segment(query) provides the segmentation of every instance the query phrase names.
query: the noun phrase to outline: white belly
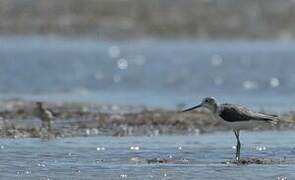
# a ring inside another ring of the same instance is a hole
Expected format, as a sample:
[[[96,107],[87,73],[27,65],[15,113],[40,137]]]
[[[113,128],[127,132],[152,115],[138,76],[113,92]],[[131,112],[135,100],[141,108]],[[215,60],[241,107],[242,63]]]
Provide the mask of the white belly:
[[[261,120],[261,122],[255,121],[249,120],[251,121],[247,121],[233,122],[228,122],[224,121],[225,125],[228,126],[233,129],[252,129],[258,126],[264,126],[268,124],[266,122],[262,122]]]

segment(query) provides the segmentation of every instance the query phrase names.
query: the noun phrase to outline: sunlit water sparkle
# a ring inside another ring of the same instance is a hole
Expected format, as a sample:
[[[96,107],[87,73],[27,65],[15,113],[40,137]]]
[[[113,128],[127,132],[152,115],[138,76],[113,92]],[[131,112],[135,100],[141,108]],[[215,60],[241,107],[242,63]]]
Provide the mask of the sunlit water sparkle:
[[[231,159],[235,150],[231,148],[235,142],[233,133],[218,133],[216,134],[193,136],[166,136],[144,137],[106,137],[102,136],[98,137],[72,138],[45,140],[35,139],[1,139],[0,144],[4,147],[0,149],[1,159],[0,158],[1,179],[82,179],[182,179],[213,179],[217,177],[221,179],[277,179],[282,178],[293,179],[295,175],[294,171],[295,163],[286,164],[258,165],[244,165],[224,164],[221,163]],[[294,148],[295,140],[295,132],[288,131],[288,132],[241,132],[242,148],[242,157],[259,157],[264,158],[294,160],[295,158]],[[155,158],[175,160],[170,162],[161,164],[157,163],[148,164],[146,160],[157,159]]]
[[[246,105],[258,109],[281,111],[288,111],[295,108],[295,80],[295,43],[289,42],[271,42],[223,41],[209,42],[180,40],[152,40],[112,42],[93,40],[84,40],[64,39],[56,37],[23,37],[0,37],[0,52],[1,61],[0,72],[0,98],[9,98],[20,97],[34,100],[57,101],[68,101],[136,105],[143,105],[154,108],[174,108],[181,104],[193,104],[204,96],[216,96],[220,101],[232,102]]]

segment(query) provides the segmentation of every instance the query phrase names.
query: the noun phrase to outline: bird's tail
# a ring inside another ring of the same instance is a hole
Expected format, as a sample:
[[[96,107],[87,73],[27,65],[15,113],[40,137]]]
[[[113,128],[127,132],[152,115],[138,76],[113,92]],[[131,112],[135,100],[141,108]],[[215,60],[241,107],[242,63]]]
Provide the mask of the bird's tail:
[[[275,126],[279,123],[280,119],[277,117],[275,118],[273,118],[270,122],[271,125],[274,126]]]
[[[271,126],[275,126],[279,123],[280,119],[281,118],[277,115],[271,114],[262,114],[266,117],[263,118],[263,120],[271,124]]]

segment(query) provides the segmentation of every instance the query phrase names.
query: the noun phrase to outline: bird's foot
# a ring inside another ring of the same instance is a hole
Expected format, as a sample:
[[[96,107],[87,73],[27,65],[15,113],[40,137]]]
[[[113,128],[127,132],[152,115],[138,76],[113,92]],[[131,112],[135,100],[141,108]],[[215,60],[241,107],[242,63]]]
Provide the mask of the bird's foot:
[[[241,161],[240,157],[236,157],[235,160],[238,165],[239,163],[240,165]]]

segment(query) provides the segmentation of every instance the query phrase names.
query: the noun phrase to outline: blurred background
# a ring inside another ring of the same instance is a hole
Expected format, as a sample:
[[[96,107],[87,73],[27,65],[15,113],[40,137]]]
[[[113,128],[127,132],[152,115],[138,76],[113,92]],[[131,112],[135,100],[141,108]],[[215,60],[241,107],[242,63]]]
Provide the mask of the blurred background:
[[[37,179],[41,180],[58,179],[215,179],[275,179],[279,180],[294,179],[295,159],[295,113],[295,0],[0,0],[0,179]],[[280,115],[281,121],[276,126],[268,127],[264,125],[254,127],[258,132],[241,132],[242,157],[249,166],[238,165],[232,160],[236,151],[235,138],[230,128],[215,120],[205,111],[196,111],[189,113],[180,113],[176,110],[198,104],[204,96],[214,96],[222,103],[227,102],[245,105],[251,109]],[[36,109],[36,100],[44,102],[44,107],[52,109],[56,117],[52,118],[40,108]]]
[[[197,103],[202,96],[214,96],[221,101],[228,101],[247,105],[257,109],[263,109],[275,111],[291,111],[295,106],[294,95],[295,85],[295,42],[295,0],[278,1],[274,0],[185,0],[41,0],[0,0],[0,98],[22,98],[31,100],[85,102],[104,104],[138,105],[154,108],[174,109],[185,105]]]

